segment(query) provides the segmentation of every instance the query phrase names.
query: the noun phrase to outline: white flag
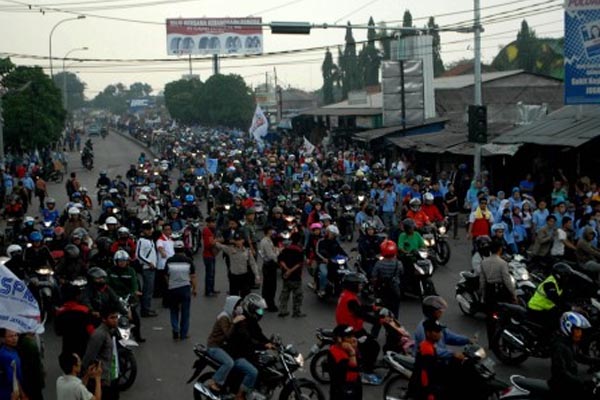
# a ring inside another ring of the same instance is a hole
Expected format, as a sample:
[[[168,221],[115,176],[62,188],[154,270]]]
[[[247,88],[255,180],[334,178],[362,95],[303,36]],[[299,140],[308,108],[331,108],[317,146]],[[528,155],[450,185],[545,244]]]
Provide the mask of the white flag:
[[[304,138],[304,142],[305,154],[309,155],[313,153],[315,149],[315,147],[305,136]]]
[[[259,105],[257,105],[252,121],[251,128],[250,126],[249,132],[256,140],[260,139],[267,135],[268,131],[268,122],[262,110]]]
[[[0,328],[6,328],[19,333],[23,333],[32,332],[40,334],[44,332],[44,327],[41,323],[40,318],[40,310],[37,302],[25,283],[19,279],[4,265],[0,265]]]

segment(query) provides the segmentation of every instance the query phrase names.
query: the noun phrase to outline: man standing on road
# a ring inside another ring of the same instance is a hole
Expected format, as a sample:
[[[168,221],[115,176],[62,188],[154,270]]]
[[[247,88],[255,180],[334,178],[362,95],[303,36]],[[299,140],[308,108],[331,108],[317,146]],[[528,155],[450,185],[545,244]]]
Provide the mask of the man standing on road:
[[[161,236],[157,239],[156,245],[158,253],[158,262],[156,275],[155,291],[156,297],[163,298],[163,306],[167,306],[165,301],[166,291],[165,266],[167,260],[175,254],[174,247],[173,248],[174,242],[171,237],[172,231],[172,227],[168,224],[164,224],[162,230]]]
[[[152,298],[154,290],[155,277],[157,264],[157,253],[155,245],[152,239],[153,228],[152,223],[148,221],[144,221],[141,226],[142,232],[142,237],[138,240],[137,247],[137,258],[141,264],[143,281],[142,297],[141,316],[144,317],[153,317],[158,314],[152,308]]]
[[[300,246],[301,236],[298,232],[292,234],[291,239],[291,243],[279,253],[279,264],[282,270],[283,286],[280,296],[278,317],[284,317],[288,315],[288,303],[290,295],[292,295],[293,309],[292,318],[301,318],[307,316],[301,310],[303,298],[302,280],[302,276],[304,261],[303,248]]]
[[[175,255],[166,261],[165,272],[168,284],[168,292],[167,296],[170,309],[170,316],[173,338],[175,340],[183,340],[188,338],[188,332],[189,328],[191,295],[196,296],[197,294],[195,274],[195,268],[191,259],[184,254],[185,248],[183,241],[177,241],[174,243]]]
[[[101,381],[102,389],[102,400],[119,400],[119,389],[117,385],[118,371],[118,360],[116,350],[116,340],[113,333],[118,324],[118,310],[111,307],[106,307],[101,312],[102,322],[94,332],[90,339],[84,356],[82,362],[84,370],[88,370],[97,360],[102,371]]]
[[[209,216],[205,219],[206,225],[203,229],[202,234],[203,254],[203,259],[205,267],[205,291],[204,296],[211,297],[218,295],[220,292],[214,289],[215,281],[215,271],[216,257],[218,250],[215,246],[216,218]]]
[[[15,400],[25,399],[21,384],[23,381],[21,367],[21,362],[17,351],[18,337],[18,333],[9,329],[0,328],[0,337],[2,340],[2,344],[0,347],[0,371],[3,371],[0,375],[0,399]]]

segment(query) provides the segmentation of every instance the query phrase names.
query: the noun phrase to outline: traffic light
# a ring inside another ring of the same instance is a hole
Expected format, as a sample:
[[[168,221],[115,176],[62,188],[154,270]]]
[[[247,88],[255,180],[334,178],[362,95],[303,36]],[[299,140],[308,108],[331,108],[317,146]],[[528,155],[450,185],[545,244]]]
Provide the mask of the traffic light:
[[[476,143],[487,143],[487,110],[486,106],[473,105],[469,105],[468,112],[468,141]]]

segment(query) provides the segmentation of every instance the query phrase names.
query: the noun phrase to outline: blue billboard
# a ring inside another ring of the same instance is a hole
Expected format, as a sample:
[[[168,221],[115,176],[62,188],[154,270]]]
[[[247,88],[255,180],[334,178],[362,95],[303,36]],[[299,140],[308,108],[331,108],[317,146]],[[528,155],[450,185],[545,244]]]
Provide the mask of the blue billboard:
[[[600,104],[600,0],[567,0],[565,7],[565,38],[564,45],[565,79],[565,104]]]

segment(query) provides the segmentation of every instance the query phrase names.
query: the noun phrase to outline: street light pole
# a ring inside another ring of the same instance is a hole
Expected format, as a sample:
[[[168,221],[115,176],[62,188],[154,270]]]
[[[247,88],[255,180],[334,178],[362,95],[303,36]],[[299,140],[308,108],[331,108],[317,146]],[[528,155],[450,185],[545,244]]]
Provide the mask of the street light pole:
[[[64,23],[69,21],[73,21],[83,19],[87,18],[86,17],[85,15],[80,15],[76,17],[64,19],[55,24],[51,30],[49,36],[49,56],[50,74],[52,79],[53,77],[53,69],[52,48],[52,37],[55,30],[58,26]]]
[[[63,58],[62,62],[63,84],[63,106],[66,111],[67,109],[68,102],[67,89],[67,85],[66,72],[65,63],[66,59],[69,55],[70,54],[77,51],[84,51],[88,50],[88,47],[82,47],[80,48],[74,48],[67,52]]]
[[[474,0],[474,105],[478,106],[483,105],[482,98],[482,85],[481,62],[481,35],[480,12],[480,0]],[[474,152],[474,179],[478,179],[480,177],[481,167],[481,159],[482,145],[476,142]]]

